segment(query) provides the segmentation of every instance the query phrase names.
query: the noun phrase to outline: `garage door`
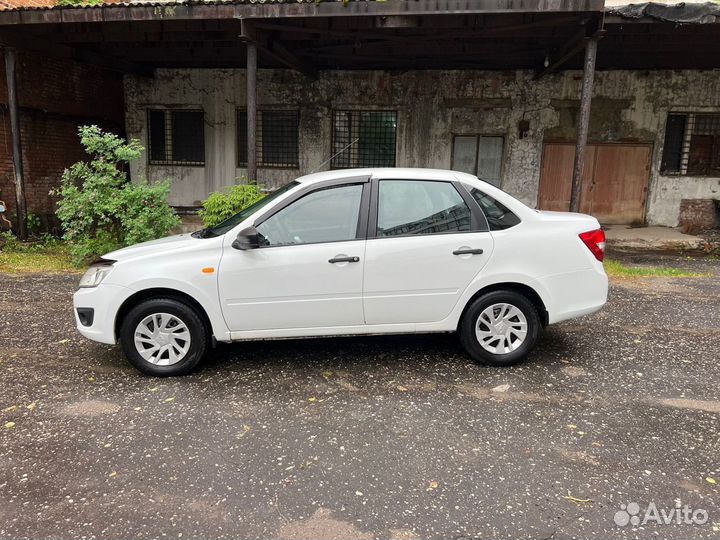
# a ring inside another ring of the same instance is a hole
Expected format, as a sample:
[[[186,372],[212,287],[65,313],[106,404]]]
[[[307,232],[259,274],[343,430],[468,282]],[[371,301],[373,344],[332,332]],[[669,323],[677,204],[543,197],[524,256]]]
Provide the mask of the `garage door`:
[[[583,173],[583,189],[581,197],[581,212],[591,214],[603,223],[613,224],[622,223],[643,223],[645,216],[645,206],[650,167],[651,145],[643,144],[590,144],[587,149],[585,165]],[[544,149],[540,184],[539,209],[567,211],[569,207],[575,146],[569,143],[544,143]]]

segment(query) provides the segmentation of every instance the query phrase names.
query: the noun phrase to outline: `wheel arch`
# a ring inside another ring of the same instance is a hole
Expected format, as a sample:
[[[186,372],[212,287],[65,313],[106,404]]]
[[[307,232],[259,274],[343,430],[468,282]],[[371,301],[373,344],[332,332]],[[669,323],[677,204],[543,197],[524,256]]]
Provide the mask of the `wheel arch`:
[[[548,325],[549,317],[547,309],[542,299],[535,289],[526,284],[515,282],[500,282],[485,286],[474,293],[467,301],[458,320],[457,327],[459,328],[470,305],[478,298],[490,292],[507,290],[519,293],[526,297],[535,307],[543,327]]]
[[[136,292],[130,296],[123,302],[118,310],[115,318],[114,329],[115,336],[119,336],[120,332],[120,328],[125,317],[132,308],[144,301],[159,298],[169,298],[184,303],[196,311],[203,323],[209,336],[214,336],[213,328],[208,314],[204,307],[198,301],[188,294],[178,290],[169,288],[156,287],[146,289]]]

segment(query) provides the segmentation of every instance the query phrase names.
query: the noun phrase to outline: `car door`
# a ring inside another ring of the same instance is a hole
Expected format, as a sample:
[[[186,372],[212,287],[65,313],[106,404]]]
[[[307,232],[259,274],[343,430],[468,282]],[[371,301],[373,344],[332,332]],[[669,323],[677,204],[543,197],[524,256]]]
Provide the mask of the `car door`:
[[[367,244],[366,248],[363,293],[366,324],[420,323],[440,321],[449,315],[462,293],[488,261],[493,249],[493,240],[481,211],[464,187],[457,182],[437,180],[411,180],[388,178],[373,180],[373,191]]]
[[[242,250],[234,249],[226,243],[219,271],[219,294],[225,319],[232,332],[296,329],[363,325],[362,282],[367,214],[370,194],[367,179],[357,181],[317,186],[297,195],[279,209],[272,209],[255,223],[261,245],[258,249]]]

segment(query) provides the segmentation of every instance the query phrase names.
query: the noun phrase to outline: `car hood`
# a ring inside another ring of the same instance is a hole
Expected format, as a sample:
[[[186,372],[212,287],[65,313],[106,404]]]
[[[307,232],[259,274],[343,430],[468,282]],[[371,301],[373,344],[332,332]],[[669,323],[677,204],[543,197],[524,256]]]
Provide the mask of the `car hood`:
[[[155,254],[182,249],[198,242],[202,242],[204,240],[192,237],[190,233],[186,233],[167,237],[155,240],[144,242],[123,248],[103,255],[103,258],[118,261],[124,260],[150,254],[157,255]]]

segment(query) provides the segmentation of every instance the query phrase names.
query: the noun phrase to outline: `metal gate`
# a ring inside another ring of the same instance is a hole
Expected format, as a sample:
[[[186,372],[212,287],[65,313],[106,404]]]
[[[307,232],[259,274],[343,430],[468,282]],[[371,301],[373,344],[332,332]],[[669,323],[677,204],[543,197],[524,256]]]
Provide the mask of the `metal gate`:
[[[599,143],[588,145],[583,175],[583,189],[581,197],[581,212],[591,214],[603,223],[612,224],[644,223],[652,145],[647,144]],[[567,211],[569,207],[575,146],[569,143],[544,143],[538,208],[548,210]]]

